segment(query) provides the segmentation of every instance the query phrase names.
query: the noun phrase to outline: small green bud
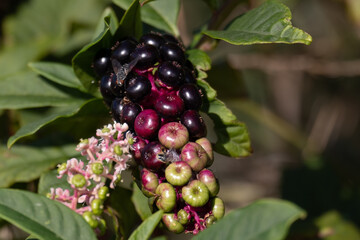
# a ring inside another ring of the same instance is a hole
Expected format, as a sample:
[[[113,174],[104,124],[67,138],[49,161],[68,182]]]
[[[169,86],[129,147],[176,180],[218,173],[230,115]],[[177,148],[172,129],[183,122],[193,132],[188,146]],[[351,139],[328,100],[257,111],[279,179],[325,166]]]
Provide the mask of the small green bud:
[[[179,222],[183,225],[185,225],[189,223],[189,213],[184,210],[185,209],[180,209],[177,214],[177,218]]]
[[[63,163],[59,165],[58,166],[57,172],[59,173],[64,170],[66,170],[67,164],[68,163]]]
[[[71,183],[77,188],[81,188],[85,186],[86,182],[86,180],[84,176],[80,174],[77,174],[73,176],[71,180]]]
[[[98,191],[98,193],[99,199],[104,200],[106,199],[109,192],[109,188],[106,186],[101,187]]]
[[[96,162],[98,163],[93,163],[91,167],[93,173],[97,175],[99,175],[103,173],[104,168],[102,163]]]
[[[134,144],[134,139],[133,138],[129,138],[128,141],[129,144],[132,145]]]
[[[82,215],[85,220],[91,227],[92,228],[94,229],[95,228],[98,226],[98,222],[96,218],[92,212],[87,211],[82,214],[84,215]]]
[[[207,218],[206,217],[205,223],[207,227],[215,223],[216,222],[216,218],[212,215],[210,216]]]
[[[103,201],[100,199],[95,199],[91,202],[91,206],[92,212],[96,215],[101,215],[101,214],[103,211]]]
[[[80,139],[80,143],[87,144],[89,143],[89,140],[87,139]]]
[[[114,152],[119,156],[120,156],[124,153],[123,152],[122,148],[118,145],[117,144],[114,148]]]
[[[109,133],[110,131],[110,129],[106,127],[105,126],[102,130],[103,133]]]
[[[118,174],[117,176],[116,174],[116,179],[114,183],[115,185],[119,183],[120,182],[122,178],[120,174]]]

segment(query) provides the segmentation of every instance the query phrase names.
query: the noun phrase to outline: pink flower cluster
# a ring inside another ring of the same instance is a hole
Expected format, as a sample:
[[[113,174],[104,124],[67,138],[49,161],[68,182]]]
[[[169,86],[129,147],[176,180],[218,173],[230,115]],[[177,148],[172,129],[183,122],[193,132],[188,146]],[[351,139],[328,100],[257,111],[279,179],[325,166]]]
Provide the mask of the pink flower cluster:
[[[92,211],[91,206],[91,202],[95,199],[105,200],[99,194],[105,191],[108,195],[108,189],[106,185],[107,179],[109,179],[109,187],[114,189],[116,184],[121,180],[121,172],[128,167],[129,162],[132,158],[130,151],[134,140],[132,135],[128,129],[128,125],[115,122],[112,124],[105,125],[102,129],[97,129],[96,134],[97,138],[93,137],[86,139],[81,139],[75,150],[80,152],[82,156],[86,156],[86,162],[74,158],[70,159],[65,163],[58,165],[58,179],[66,175],[67,181],[70,185],[73,191],[72,195],[68,189],[64,190],[61,188],[51,188],[48,197],[61,202],[78,213],[82,214],[87,211]],[[80,202],[81,207],[77,207]]]

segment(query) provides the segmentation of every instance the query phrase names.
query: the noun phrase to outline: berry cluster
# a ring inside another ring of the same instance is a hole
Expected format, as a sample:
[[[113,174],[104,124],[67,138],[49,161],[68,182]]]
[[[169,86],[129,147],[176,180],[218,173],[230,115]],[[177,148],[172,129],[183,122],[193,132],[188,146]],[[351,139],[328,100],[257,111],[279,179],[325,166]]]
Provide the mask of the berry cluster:
[[[202,104],[202,94],[196,84],[195,71],[191,62],[187,60],[182,44],[175,38],[169,34],[149,33],[142,36],[139,41],[129,38],[116,43],[112,49],[99,51],[94,60],[94,70],[101,77],[100,84],[100,91],[105,101],[111,109],[112,115],[115,121],[127,124],[134,135],[135,142],[132,147],[133,158],[142,167],[141,174],[142,191],[147,196],[154,200],[154,207],[164,210],[163,221],[169,230],[178,233],[185,231],[196,234],[223,216],[224,212],[224,205],[221,199],[216,196],[219,190],[219,184],[212,171],[206,168],[213,163],[213,154],[211,144],[206,137],[207,130],[204,121],[198,112]]]

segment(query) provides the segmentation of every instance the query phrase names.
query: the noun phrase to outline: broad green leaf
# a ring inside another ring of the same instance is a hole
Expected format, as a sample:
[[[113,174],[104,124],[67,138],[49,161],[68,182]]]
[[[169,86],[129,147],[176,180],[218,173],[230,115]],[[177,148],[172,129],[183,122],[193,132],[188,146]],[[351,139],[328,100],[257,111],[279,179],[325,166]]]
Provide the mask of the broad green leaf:
[[[100,21],[99,21],[95,31],[93,35],[94,35],[94,39],[100,35],[103,31],[104,29],[109,28],[112,35],[114,35],[118,27],[119,23],[118,19],[115,13],[112,8],[109,7],[105,9],[100,19],[102,20]]]
[[[141,17],[142,21],[158,29],[172,34],[179,37],[179,31],[177,26],[177,22],[180,5],[180,0],[156,0],[146,4],[141,7]],[[114,3],[124,9],[128,9],[132,2],[132,0],[113,0]]]
[[[215,143],[214,150],[219,153],[233,157],[244,157],[250,155],[252,151],[250,141],[249,135],[246,127],[244,123],[238,121],[233,113],[225,105],[221,100],[215,99],[209,103],[209,107],[206,111],[209,117],[213,120],[215,132],[217,136],[217,142]]]
[[[35,73],[31,71],[27,71],[14,75],[1,80],[0,81],[0,108],[5,109],[10,108],[15,109],[50,106],[65,106],[71,104],[76,104],[85,100],[85,99],[89,97],[76,90],[58,86],[55,84],[41,78]]]
[[[287,201],[272,199],[263,199],[265,200],[260,200],[244,208],[235,210],[231,212],[222,219],[204,231],[200,233],[193,238],[195,240],[200,240],[204,239],[209,240],[213,239],[242,240],[280,240],[285,238],[291,224],[298,219],[306,217],[306,213],[299,207]]]
[[[61,178],[57,178],[58,174],[57,169],[56,169],[43,173],[40,177],[38,187],[38,193],[45,196],[50,192],[50,188],[54,188],[54,189],[58,188],[67,189],[72,193],[73,191],[70,185],[67,181],[67,180],[66,176],[65,176]]]
[[[216,96],[217,96],[217,92],[209,85],[209,83],[204,80],[200,79],[197,80],[197,85],[202,89],[206,89],[206,91],[204,90],[205,95],[206,93],[206,97],[208,101],[212,101],[215,100]]]
[[[131,199],[134,205],[137,212],[141,218],[143,220],[147,219],[152,213],[149,207],[148,203],[148,199],[142,192],[139,188],[137,184],[134,181],[133,186],[133,193]]]
[[[144,221],[131,235],[129,239],[130,240],[145,239],[149,239],[149,238],[162,218],[163,212],[162,210],[159,210]]]
[[[186,53],[188,55],[188,59],[196,68],[197,69],[203,71],[207,71],[211,69],[211,60],[210,58],[205,52],[198,49],[193,49],[186,51]]]
[[[45,240],[67,240],[71,239],[84,240],[97,240],[96,236],[94,232],[81,216],[61,203],[49,199],[40,195],[25,191],[10,189],[0,189],[0,217],[8,221],[37,238]]]
[[[71,66],[63,64],[58,63],[46,62],[31,62],[33,63],[29,63],[29,67],[35,72],[47,78],[48,79],[57,83],[65,86],[82,90],[82,85],[78,78],[76,76]]]
[[[89,103],[90,102],[94,101],[94,99],[92,99],[88,101],[78,102],[67,106],[61,107],[57,107],[53,108],[45,115],[41,118],[37,120],[23,126],[12,136],[9,138],[7,144],[9,148],[17,141],[22,138],[33,134],[39,130],[39,129],[48,124],[54,121],[59,118],[68,117],[70,117],[77,113],[84,105]]]
[[[16,182],[26,182],[31,181],[39,177],[43,173],[53,167],[58,163],[63,162],[77,155],[74,145],[64,145],[66,146],[52,147],[41,147],[19,146],[15,146],[10,150],[4,146],[0,146],[0,187],[7,187]]]
[[[141,20],[140,5],[138,0],[134,0],[124,14],[120,22],[119,27],[115,35],[115,39],[120,39],[125,37],[129,37],[131,36],[136,38],[140,38],[142,34],[142,25]]]
[[[224,31],[204,31],[203,33],[213,38],[223,40],[232,44],[238,45],[262,44],[267,43],[290,43],[288,44],[297,43],[310,44],[312,40],[312,37],[304,31],[292,26],[291,21],[292,16],[290,10],[283,4],[275,0],[267,0],[260,6],[235,19]]]
[[[319,229],[318,235],[321,236],[321,239],[329,240],[360,239],[360,233],[358,229],[355,224],[345,219],[341,216],[339,212],[333,210],[328,212],[327,212],[315,220],[315,224]]]
[[[119,215],[120,217],[120,228],[121,232],[125,239],[127,239],[130,235],[134,229],[134,228],[140,220],[133,204],[131,200],[132,192],[131,190],[120,187],[117,187],[111,194],[110,199],[110,203],[111,207],[115,209]]]

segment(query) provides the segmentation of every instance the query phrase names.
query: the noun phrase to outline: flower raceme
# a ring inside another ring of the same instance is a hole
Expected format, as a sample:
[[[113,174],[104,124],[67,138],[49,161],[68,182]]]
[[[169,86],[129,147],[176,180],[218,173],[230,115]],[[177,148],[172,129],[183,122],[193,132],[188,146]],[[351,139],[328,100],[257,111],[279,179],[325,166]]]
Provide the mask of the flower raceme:
[[[103,209],[103,203],[109,195],[109,189],[105,182],[108,178],[110,188],[115,188],[115,186],[121,179],[121,172],[127,168],[132,158],[131,149],[134,141],[132,133],[128,129],[127,123],[121,124],[115,121],[113,124],[109,124],[96,131],[96,137],[81,140],[75,149],[87,159],[83,161],[75,158],[70,159],[65,163],[58,165],[58,178],[66,177],[71,189],[51,188],[48,197],[61,202],[78,213],[83,215],[84,218],[99,234],[105,230],[105,221],[100,217]]]

